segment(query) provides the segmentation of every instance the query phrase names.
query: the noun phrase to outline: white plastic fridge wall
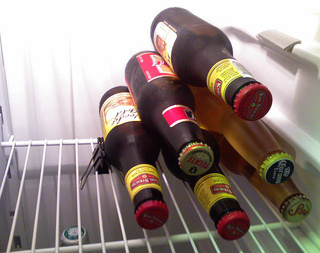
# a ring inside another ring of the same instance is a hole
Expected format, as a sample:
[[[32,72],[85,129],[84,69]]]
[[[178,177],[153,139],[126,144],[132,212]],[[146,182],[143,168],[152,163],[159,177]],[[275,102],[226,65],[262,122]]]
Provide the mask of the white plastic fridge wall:
[[[320,38],[320,1],[268,1],[264,3],[248,1],[198,1],[194,2],[164,1],[154,3],[149,1],[115,1],[106,5],[105,1],[12,1],[0,4],[0,34],[2,43],[4,67],[1,63],[0,105],[1,109],[1,157],[0,250],[6,251],[12,239],[14,248],[21,246],[24,251],[36,248],[36,252],[54,252],[62,230],[71,225],[83,225],[89,232],[89,245],[83,245],[83,250],[102,252],[99,246],[105,242],[108,252],[124,252],[126,241],[131,252],[211,252],[264,252],[319,252],[320,223],[318,217],[320,206],[317,194],[320,190],[319,177],[320,160],[318,156],[320,139],[318,111],[320,107],[320,86],[317,65],[293,54],[298,51],[289,52],[261,42],[256,36],[267,29],[275,29],[301,40],[300,47],[305,45],[309,49],[304,56],[317,60]],[[236,242],[226,242],[217,237],[212,222],[195,201],[204,220],[204,226],[188,197],[183,184],[166,173],[169,184],[162,178],[164,193],[170,207],[170,218],[166,228],[149,232],[140,229],[133,220],[132,206],[127,193],[117,177],[108,175],[91,176],[84,190],[79,192],[77,176],[82,174],[90,158],[95,137],[101,136],[98,103],[104,92],[113,86],[125,85],[124,69],[129,57],[140,51],[153,49],[149,33],[152,20],[159,11],[172,6],[183,7],[222,29],[229,37],[232,43],[235,57],[261,82],[269,87],[274,97],[272,109],[264,119],[283,146],[295,156],[297,166],[292,177],[299,188],[311,198],[313,209],[307,220],[298,224],[283,223],[265,204],[250,185],[242,177],[229,177],[241,204],[248,213],[253,223],[251,230],[244,238]],[[175,202],[170,196],[168,187],[174,192]],[[113,196],[112,178],[117,197]],[[60,252],[70,252],[70,249],[60,248]],[[182,215],[178,215],[175,200]],[[213,241],[206,227],[213,233]],[[120,221],[123,216],[123,228]],[[116,201],[120,204],[118,211]]]

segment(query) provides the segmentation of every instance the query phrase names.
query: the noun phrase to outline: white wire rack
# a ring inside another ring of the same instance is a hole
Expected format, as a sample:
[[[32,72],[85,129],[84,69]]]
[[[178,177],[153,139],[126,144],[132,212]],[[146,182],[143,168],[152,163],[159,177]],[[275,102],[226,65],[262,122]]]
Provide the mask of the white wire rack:
[[[169,220],[163,227],[153,231],[142,230],[134,220],[132,204],[124,187],[115,173],[98,175],[97,173],[90,175],[87,183],[83,190],[79,190],[79,178],[85,168],[84,164],[89,161],[97,139],[88,139],[25,141],[15,141],[12,135],[9,141],[1,142],[1,163],[0,200],[0,252],[30,252],[45,253],[54,252],[166,252],[288,252],[320,252],[316,246],[312,237],[312,232],[304,222],[294,224],[284,222],[275,209],[255,192],[241,177],[228,176],[230,182],[242,207],[248,214],[251,220],[251,227],[248,233],[242,238],[236,241],[226,241],[220,238],[216,232],[212,221],[199,204],[189,187],[168,173],[160,157],[158,162],[164,196],[169,208],[170,214]],[[81,226],[86,227],[89,235],[89,244],[84,244],[80,238],[78,246],[60,247],[60,236],[65,227],[75,224],[80,231]]]

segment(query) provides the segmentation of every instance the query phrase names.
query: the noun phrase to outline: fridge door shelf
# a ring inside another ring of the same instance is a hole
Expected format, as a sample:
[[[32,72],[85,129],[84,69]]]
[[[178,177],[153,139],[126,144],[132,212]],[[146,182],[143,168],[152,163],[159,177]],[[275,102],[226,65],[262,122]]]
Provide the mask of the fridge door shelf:
[[[320,81],[320,44],[315,41],[309,41],[305,42],[290,36],[286,34],[280,32],[276,30],[267,30],[258,34],[257,37],[262,45],[268,48],[279,52],[300,61],[305,62],[312,64],[316,66],[318,70],[318,75],[317,77]]]
[[[143,230],[135,223],[132,205],[125,188],[116,173],[104,174],[91,174],[83,190],[79,190],[79,180],[85,169],[82,161],[89,161],[97,141],[97,138],[80,139],[40,140],[16,141],[13,136],[9,140],[1,142],[1,161],[6,161],[1,172],[0,189],[1,231],[0,252],[100,252],[209,252],[235,252],[320,252],[319,237],[315,235],[306,223],[285,223],[276,210],[247,183],[240,177],[227,175],[241,205],[251,218],[251,228],[245,236],[235,241],[225,241],[218,236],[212,221],[199,204],[189,187],[169,174],[160,155],[157,166],[160,172],[163,191],[170,213],[169,221],[161,228],[154,231]],[[70,225],[83,226],[87,229],[89,236],[88,245],[79,240],[79,245],[64,247],[60,246],[60,237],[63,230]]]

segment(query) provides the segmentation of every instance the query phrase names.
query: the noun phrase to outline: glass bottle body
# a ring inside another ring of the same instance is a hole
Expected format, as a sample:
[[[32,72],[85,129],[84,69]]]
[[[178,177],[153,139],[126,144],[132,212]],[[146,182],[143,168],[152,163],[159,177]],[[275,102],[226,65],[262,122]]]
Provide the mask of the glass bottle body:
[[[249,228],[250,224],[249,218],[242,209],[239,204],[226,177],[224,175],[218,164],[220,159],[216,159],[210,170],[203,175],[194,176],[186,175],[179,170],[177,160],[173,153],[164,145],[162,145],[162,153],[166,166],[171,173],[178,178],[184,181],[188,184],[203,207],[214,222],[220,236],[225,239],[230,240],[238,239],[244,235]],[[203,136],[210,147],[215,150],[216,155],[220,153],[218,144],[212,134],[202,128]],[[232,229],[227,229],[231,223]]]
[[[311,201],[300,191],[291,178],[280,184],[272,185],[264,181],[256,170],[242,157],[222,135],[215,134],[221,150],[221,156],[220,160],[223,167],[229,171],[236,174],[242,175],[264,196],[278,209],[283,218],[291,222],[295,222],[300,221],[308,216],[312,208]]]
[[[166,64],[158,53],[146,51],[134,55],[127,64],[125,72],[127,83],[142,121],[146,125],[157,132],[179,159],[180,166],[183,171],[188,174],[201,174],[208,170],[213,163],[214,155],[211,149],[205,144],[199,127],[193,113],[194,107],[194,100],[193,95],[188,86],[178,78]]]
[[[251,121],[247,121],[240,118],[224,103],[218,98],[212,94],[208,89],[189,86],[194,95],[196,103],[195,116],[196,116],[200,126],[213,132],[221,133],[236,150],[243,157],[259,172],[264,179],[270,183],[275,184],[282,183],[292,175],[294,168],[293,158],[284,151],[266,126],[261,120]]]
[[[155,164],[160,151],[160,145],[157,136],[149,131],[141,121],[133,104],[132,99],[127,87],[121,86],[110,89],[102,98],[100,104],[100,114],[104,137],[104,141],[106,156],[108,161],[117,171],[119,175],[124,182],[134,206],[135,217],[139,225],[146,229],[154,229],[163,225],[166,221],[168,217],[168,209],[163,199],[159,176]],[[151,217],[147,219],[144,217]]]
[[[267,87],[256,81],[254,77],[248,72],[242,64],[233,57],[232,46],[227,36],[218,28],[197,17],[185,9],[179,8],[168,8],[157,15],[153,21],[151,27],[151,38],[156,49],[162,56],[180,78],[187,83],[194,86],[208,87],[211,92],[225,101],[225,103],[231,106],[238,116],[247,120],[256,120],[263,117],[270,109],[272,102],[272,96]]]

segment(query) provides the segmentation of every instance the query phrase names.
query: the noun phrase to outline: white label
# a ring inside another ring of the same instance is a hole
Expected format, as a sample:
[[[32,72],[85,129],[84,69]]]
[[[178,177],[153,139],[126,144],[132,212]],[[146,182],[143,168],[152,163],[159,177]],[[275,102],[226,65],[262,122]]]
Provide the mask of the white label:
[[[168,25],[163,22],[159,22],[156,27],[154,33],[154,44],[156,48],[159,53],[165,60],[170,66],[172,69],[171,56],[173,47],[177,37],[177,35],[174,29]]]

